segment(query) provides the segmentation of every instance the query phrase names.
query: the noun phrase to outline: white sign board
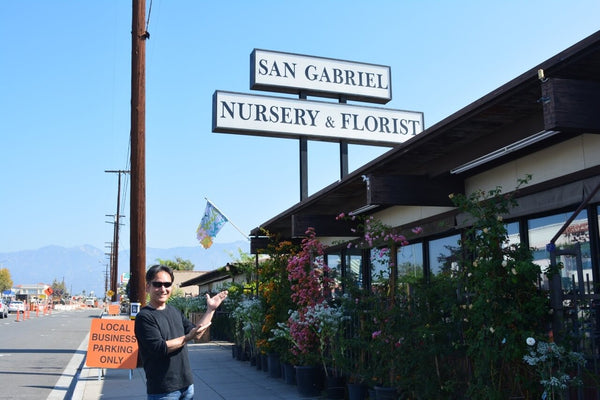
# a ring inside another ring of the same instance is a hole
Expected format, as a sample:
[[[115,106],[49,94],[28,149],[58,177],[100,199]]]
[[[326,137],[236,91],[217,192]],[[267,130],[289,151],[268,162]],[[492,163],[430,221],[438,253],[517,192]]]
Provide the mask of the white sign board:
[[[250,88],[254,90],[261,90],[296,94],[303,91],[308,95],[337,98],[342,95],[351,100],[364,101],[385,104],[391,100],[391,76],[390,67],[385,66],[309,56],[255,49],[251,54],[250,66],[251,70],[251,81]]]
[[[314,101],[266,96],[251,95],[239,93],[216,91],[213,96],[213,132],[289,138],[305,137],[309,139],[334,142],[345,141],[349,143],[383,146],[394,146],[415,136],[423,130],[423,114],[418,112],[349,105],[330,102]]]

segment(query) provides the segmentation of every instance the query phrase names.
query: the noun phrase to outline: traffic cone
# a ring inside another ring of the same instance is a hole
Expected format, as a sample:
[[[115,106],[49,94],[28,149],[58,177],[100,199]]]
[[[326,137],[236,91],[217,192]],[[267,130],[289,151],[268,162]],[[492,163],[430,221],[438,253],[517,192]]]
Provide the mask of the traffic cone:
[[[16,322],[20,322],[19,317],[19,313],[20,313],[18,309],[16,312]]]

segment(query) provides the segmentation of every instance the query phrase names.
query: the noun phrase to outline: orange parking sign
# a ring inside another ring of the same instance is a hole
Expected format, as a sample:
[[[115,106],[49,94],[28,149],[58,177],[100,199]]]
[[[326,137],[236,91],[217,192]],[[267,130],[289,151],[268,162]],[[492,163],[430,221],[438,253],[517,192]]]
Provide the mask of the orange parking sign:
[[[131,320],[105,319],[93,319],[91,325],[86,361],[86,365],[90,367],[132,369],[137,368],[138,346],[134,331],[134,325],[135,321]]]

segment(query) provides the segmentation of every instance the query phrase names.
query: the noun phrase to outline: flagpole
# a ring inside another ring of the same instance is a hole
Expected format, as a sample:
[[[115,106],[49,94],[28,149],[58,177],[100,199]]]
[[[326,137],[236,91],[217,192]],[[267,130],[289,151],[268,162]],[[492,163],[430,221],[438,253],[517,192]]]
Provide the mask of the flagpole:
[[[229,223],[248,240],[250,240],[250,238],[237,227],[221,210],[212,202],[207,198],[205,196],[205,200],[209,203],[222,215],[226,218]]]

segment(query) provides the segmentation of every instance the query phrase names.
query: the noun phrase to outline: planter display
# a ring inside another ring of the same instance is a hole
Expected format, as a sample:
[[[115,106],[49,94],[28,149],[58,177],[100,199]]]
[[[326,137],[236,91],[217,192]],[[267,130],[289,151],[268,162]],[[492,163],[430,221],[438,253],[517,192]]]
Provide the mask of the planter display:
[[[348,385],[347,383],[348,395],[348,400],[362,400],[366,399],[367,395],[367,386],[363,384],[359,383],[349,383]]]
[[[296,382],[300,395],[307,397],[315,397],[320,395],[321,391],[321,370],[319,367],[309,366],[296,366]]]
[[[268,356],[265,354],[261,354],[260,359],[261,357],[261,367],[262,371],[267,373],[268,371]]]
[[[247,359],[245,350],[242,346],[238,345],[236,347],[236,359],[242,361],[247,361]]]
[[[269,376],[273,378],[280,378],[281,376],[281,368],[280,363],[279,354],[275,353],[271,353],[267,355],[268,359],[268,364]]]
[[[397,400],[398,398],[398,394],[396,388],[386,387],[375,386],[376,398],[378,400]]]
[[[374,388],[368,388],[368,396],[369,400],[376,400],[377,398],[377,394]]]
[[[326,379],[326,395],[328,399],[344,399],[345,395],[345,381],[343,377],[337,377],[331,376]]]
[[[287,363],[283,363],[284,373],[284,377],[285,383],[292,385],[296,385],[296,374],[295,367],[291,364]]]

